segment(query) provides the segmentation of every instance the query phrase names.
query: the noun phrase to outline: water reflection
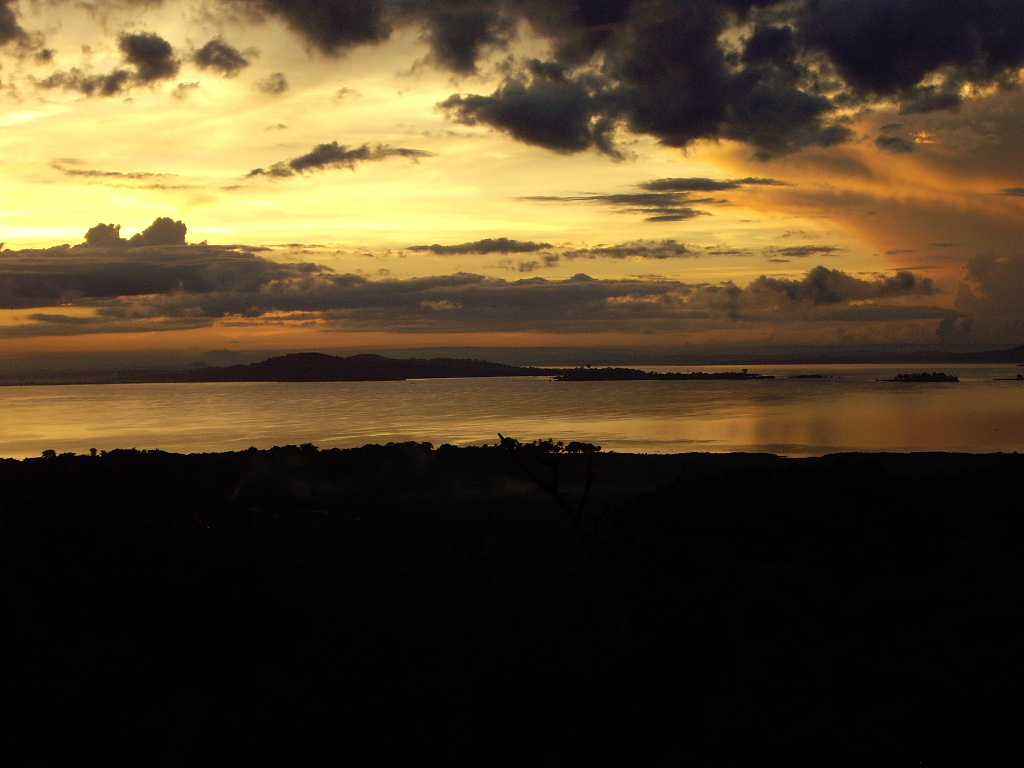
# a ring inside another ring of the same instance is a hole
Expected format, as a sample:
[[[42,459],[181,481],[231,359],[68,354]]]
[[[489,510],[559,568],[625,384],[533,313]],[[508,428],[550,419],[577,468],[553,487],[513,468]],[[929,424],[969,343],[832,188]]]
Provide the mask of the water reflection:
[[[779,377],[768,381],[616,382],[554,382],[547,379],[457,379],[384,382],[103,385],[0,388],[0,456],[36,456],[46,448],[81,453],[93,448],[154,448],[184,452],[218,451],[310,442],[325,448],[411,440],[462,445],[496,442],[498,431],[526,440],[550,437],[599,443],[607,450],[646,452],[705,451],[767,451],[793,455],[811,455],[850,450],[914,450],[1011,451],[1024,449],[1024,383],[992,381],[999,376],[1013,377],[1020,370],[1011,366],[945,366],[942,370],[960,376],[962,384],[901,384],[875,381],[915,368],[871,366],[821,366],[811,367],[750,367]],[[801,373],[823,373],[834,378],[792,379]]]

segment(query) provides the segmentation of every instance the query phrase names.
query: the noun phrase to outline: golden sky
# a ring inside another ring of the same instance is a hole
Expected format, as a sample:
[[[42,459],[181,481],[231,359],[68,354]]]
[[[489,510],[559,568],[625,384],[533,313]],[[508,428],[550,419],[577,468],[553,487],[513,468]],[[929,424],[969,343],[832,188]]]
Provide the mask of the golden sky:
[[[866,0],[656,0],[458,0],[249,0],[81,2],[0,0],[0,356],[61,350],[371,348],[459,345],[569,345],[902,344],[1009,346],[1022,343],[1024,327],[1024,135],[1024,98],[1018,86],[1024,54],[1024,3],[1008,0],[964,4],[938,0],[896,5]]]

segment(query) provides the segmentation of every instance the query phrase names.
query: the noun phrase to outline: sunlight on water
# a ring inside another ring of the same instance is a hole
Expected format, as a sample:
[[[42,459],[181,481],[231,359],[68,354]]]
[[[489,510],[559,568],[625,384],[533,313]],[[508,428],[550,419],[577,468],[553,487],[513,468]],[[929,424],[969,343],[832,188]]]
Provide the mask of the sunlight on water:
[[[875,381],[922,367],[838,366],[764,367],[750,368],[779,378],[762,381],[726,381],[554,382],[547,378],[451,379],[392,382],[160,384],[0,387],[0,457],[38,456],[45,449],[83,453],[90,449],[153,448],[177,452],[210,452],[311,442],[323,448],[414,440],[463,445],[497,442],[498,432],[525,440],[549,438],[595,442],[607,450],[639,452],[762,451],[798,456],[847,451],[956,451],[983,452],[1024,450],[1024,382],[992,380],[998,377],[1013,378],[1020,369],[1010,366],[944,366],[943,371],[960,376],[961,384],[905,384]],[[835,378],[789,379],[803,373],[824,374]]]

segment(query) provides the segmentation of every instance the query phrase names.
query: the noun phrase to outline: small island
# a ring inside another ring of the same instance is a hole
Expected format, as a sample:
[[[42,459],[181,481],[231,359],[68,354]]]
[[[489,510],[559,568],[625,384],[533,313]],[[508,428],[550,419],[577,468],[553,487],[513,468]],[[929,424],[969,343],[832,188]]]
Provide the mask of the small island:
[[[940,372],[923,372],[921,373],[913,373],[899,374],[890,379],[880,379],[879,381],[897,382],[904,383],[959,383],[958,377]]]
[[[747,369],[737,372],[691,372],[687,373],[677,372],[655,372],[629,368],[607,367],[603,368],[578,367],[563,372],[555,376],[553,380],[562,382],[597,381],[667,380],[672,381],[711,380],[715,381],[726,380],[761,380],[774,379],[774,376],[754,373],[750,373]]]

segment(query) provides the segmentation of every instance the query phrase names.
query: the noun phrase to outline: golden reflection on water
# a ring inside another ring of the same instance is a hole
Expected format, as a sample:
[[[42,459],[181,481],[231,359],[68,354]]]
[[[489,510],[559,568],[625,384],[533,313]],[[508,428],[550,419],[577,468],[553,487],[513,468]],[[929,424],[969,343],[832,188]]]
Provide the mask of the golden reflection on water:
[[[556,382],[543,378],[311,383],[168,384],[0,387],[0,457],[38,456],[44,449],[85,453],[91,448],[152,448],[180,452],[209,452],[311,442],[323,448],[412,440],[463,445],[496,442],[498,432],[525,440],[548,438],[591,441],[608,450],[641,452],[762,451],[794,455],[816,455],[841,451],[953,450],[979,452],[1024,450],[1024,384],[991,380],[1018,372],[1014,367],[946,366],[942,369],[960,376],[962,384],[902,384],[874,381],[914,367],[820,366],[813,368],[750,368],[778,375],[771,381],[671,382]],[[791,379],[787,376],[805,372],[828,372],[837,379]]]

